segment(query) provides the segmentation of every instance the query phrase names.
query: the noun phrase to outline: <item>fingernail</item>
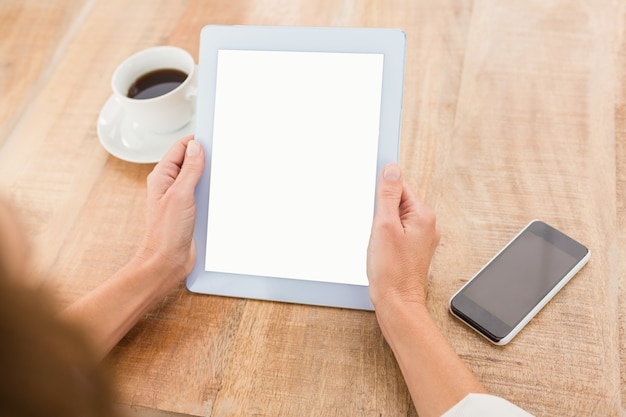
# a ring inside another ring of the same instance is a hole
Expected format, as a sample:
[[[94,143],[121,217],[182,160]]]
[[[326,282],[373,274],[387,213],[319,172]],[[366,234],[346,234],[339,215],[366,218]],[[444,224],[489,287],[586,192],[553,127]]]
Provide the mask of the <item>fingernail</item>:
[[[195,140],[192,140],[188,142],[186,150],[186,156],[196,156],[199,154],[200,150],[199,145]]]
[[[383,175],[385,180],[394,182],[399,180],[401,174],[399,166],[395,164],[392,164],[386,167],[385,167]]]

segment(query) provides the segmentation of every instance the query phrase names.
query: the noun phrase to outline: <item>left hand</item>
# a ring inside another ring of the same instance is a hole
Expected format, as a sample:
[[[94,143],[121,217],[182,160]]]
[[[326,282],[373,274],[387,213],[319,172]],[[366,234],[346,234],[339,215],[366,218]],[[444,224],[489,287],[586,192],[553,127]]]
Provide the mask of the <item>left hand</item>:
[[[142,260],[155,260],[176,279],[184,279],[192,270],[196,255],[193,235],[196,213],[194,191],[203,171],[204,163],[204,154],[201,146],[194,140],[192,135],[177,142],[154,168],[147,180],[147,229],[137,254]]]

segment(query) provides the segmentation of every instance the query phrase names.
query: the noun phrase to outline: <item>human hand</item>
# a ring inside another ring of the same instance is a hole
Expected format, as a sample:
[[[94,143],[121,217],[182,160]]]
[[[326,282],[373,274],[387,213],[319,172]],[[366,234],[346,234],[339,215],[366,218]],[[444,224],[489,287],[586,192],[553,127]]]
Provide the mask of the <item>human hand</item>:
[[[394,353],[406,382],[417,412],[421,416],[441,416],[470,393],[486,393],[485,389],[462,361],[440,331],[430,315],[425,304],[427,282],[431,261],[440,237],[436,224],[434,212],[421,201],[403,181],[399,165],[391,164],[385,167],[377,189],[377,207],[368,249],[367,270],[370,287],[370,295],[382,333]]]
[[[425,288],[427,283],[431,260],[439,241],[440,236],[434,212],[415,195],[403,179],[399,165],[390,164],[385,167],[377,189],[377,207],[368,248],[367,263],[367,273],[370,285],[370,297],[375,308],[389,301],[395,301],[425,304]]]
[[[194,190],[203,171],[204,155],[201,146],[190,136],[176,142],[149,175],[147,181],[146,231],[135,257],[108,280],[79,299],[64,310],[63,315],[66,320],[83,329],[90,338],[99,357],[104,357],[145,314],[153,308],[183,279],[190,273],[195,261],[195,251],[193,236],[196,212]]]
[[[193,136],[188,136],[175,143],[163,158],[154,168],[147,180],[147,194],[146,233],[136,256],[145,261],[149,260],[158,262],[166,275],[175,277],[176,280],[185,278],[193,267],[196,255],[193,234],[196,212],[194,190],[202,173],[204,165],[204,155],[201,146],[193,140]]]

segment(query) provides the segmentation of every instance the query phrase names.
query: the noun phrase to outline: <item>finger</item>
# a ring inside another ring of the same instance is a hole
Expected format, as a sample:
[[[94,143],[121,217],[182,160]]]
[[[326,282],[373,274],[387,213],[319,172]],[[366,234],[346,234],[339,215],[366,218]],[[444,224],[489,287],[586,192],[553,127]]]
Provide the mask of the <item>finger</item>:
[[[177,165],[178,167],[182,166],[188,142],[194,139],[193,135],[189,135],[177,141],[168,151],[163,157],[159,163],[160,164],[167,164],[169,163]]]
[[[170,148],[153,169],[147,179],[148,184],[149,194],[158,198],[164,194],[174,182],[178,176],[183,162],[187,143],[193,139],[193,136],[188,136],[179,140]]]
[[[402,182],[402,193],[399,213],[401,218],[405,215],[410,215],[411,213],[418,212],[422,210],[426,207],[424,203],[417,195],[404,179]]]
[[[433,210],[409,187],[407,183],[403,181],[403,192],[399,208],[400,222],[405,230],[415,230],[415,228],[424,229],[424,228],[431,229],[431,228],[435,229],[436,236],[438,236],[439,232],[436,225],[436,216]],[[440,239],[437,237],[436,242]]]
[[[383,173],[379,181],[377,193],[377,206],[376,217],[389,220],[399,219],[399,209],[403,193],[403,182],[400,167],[396,164],[389,164],[383,169]]]
[[[184,160],[179,174],[176,183],[190,192],[193,192],[193,190],[197,184],[202,174],[204,166],[204,156],[202,147],[196,140],[190,140],[186,145]]]

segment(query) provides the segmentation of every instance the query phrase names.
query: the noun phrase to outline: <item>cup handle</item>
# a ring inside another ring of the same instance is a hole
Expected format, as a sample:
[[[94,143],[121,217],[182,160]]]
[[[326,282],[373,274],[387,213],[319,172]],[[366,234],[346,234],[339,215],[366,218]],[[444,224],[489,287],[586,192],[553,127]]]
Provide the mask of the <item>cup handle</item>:
[[[195,100],[197,96],[197,75],[198,67],[199,66],[195,65],[190,85],[187,90],[185,94],[185,99],[188,100],[193,100],[195,103]]]
[[[185,94],[185,99],[188,100],[195,100],[197,96],[197,88],[195,85],[191,85],[193,86],[190,86]]]
[[[113,96],[112,99],[115,105],[107,106],[105,108],[106,111],[102,112],[99,116],[98,123],[105,126],[112,125],[119,122],[122,116],[123,112],[122,104],[117,96]]]

